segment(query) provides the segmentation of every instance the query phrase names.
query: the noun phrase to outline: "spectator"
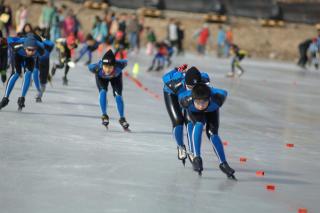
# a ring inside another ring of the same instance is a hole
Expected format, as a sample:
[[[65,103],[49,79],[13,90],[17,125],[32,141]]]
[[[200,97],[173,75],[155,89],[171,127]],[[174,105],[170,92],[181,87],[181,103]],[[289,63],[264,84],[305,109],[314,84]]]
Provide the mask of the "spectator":
[[[184,28],[181,23],[182,22],[177,22],[178,39],[177,42],[177,55],[183,54],[184,52],[183,42],[184,38]]]
[[[226,35],[225,45],[225,49],[224,53],[225,57],[229,57],[230,53],[230,48],[233,43],[233,34],[232,29],[230,26],[227,28]]]
[[[139,30],[139,23],[136,15],[134,14],[132,14],[128,22],[127,31],[128,31],[129,41],[130,46],[129,47],[132,52],[133,50],[137,51],[137,42]]]
[[[194,35],[194,37],[197,37],[197,51],[200,55],[204,55],[205,53],[207,43],[210,37],[210,33],[209,29],[208,24],[205,23],[201,29],[197,31]]]
[[[0,29],[5,29],[7,38],[10,34],[10,30],[12,23],[12,12],[11,8],[7,5],[4,5],[4,1],[2,1],[2,3],[0,5],[0,26],[1,24]]]
[[[156,41],[156,36],[152,28],[150,27],[146,27],[147,44],[146,52],[148,55],[152,55],[153,53]]]
[[[91,33],[94,39],[99,42],[105,42],[108,34],[108,31],[107,26],[105,22],[101,20],[99,16],[95,16],[95,20],[93,25]]]
[[[50,27],[55,11],[55,10],[53,6],[52,1],[48,1],[48,4],[42,8],[42,10],[39,22],[40,23],[39,25],[41,29],[45,32],[45,37],[48,38],[50,37]]]
[[[222,26],[220,24],[219,27],[217,37],[217,44],[218,46],[217,51],[217,55],[218,57],[222,57],[224,54],[224,47],[226,39],[226,35],[224,30]]]
[[[169,21],[168,29],[168,33],[167,37],[170,42],[172,47],[175,47],[177,45],[178,37],[178,27],[175,21],[175,19],[171,18]]]
[[[18,10],[17,9],[15,17],[16,27],[16,31],[17,33],[22,32],[23,29],[27,22],[28,12],[26,6],[22,4],[20,4]]]

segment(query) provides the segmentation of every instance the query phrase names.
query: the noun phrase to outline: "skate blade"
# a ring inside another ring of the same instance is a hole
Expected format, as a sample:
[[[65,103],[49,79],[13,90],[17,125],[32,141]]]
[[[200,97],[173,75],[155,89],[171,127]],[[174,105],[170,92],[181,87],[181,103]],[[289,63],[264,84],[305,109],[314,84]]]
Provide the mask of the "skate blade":
[[[124,128],[122,129],[126,132],[133,132],[128,128]]]
[[[233,175],[232,175],[228,177],[229,180],[238,181],[238,179]]]

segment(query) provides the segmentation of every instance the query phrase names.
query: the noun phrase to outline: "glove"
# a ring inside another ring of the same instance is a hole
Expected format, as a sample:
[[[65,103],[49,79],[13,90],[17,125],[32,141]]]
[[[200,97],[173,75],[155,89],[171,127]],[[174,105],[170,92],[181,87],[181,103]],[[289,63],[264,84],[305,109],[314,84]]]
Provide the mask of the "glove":
[[[182,82],[180,81],[176,82],[178,81],[171,81],[166,84],[174,93],[177,93],[179,89],[182,84]]]
[[[179,72],[186,72],[187,68],[188,68],[188,64],[184,64],[180,65],[180,66],[176,68]]]
[[[192,100],[192,96],[189,96],[182,98],[179,102],[182,107],[185,108],[189,108],[187,107],[191,104]]]

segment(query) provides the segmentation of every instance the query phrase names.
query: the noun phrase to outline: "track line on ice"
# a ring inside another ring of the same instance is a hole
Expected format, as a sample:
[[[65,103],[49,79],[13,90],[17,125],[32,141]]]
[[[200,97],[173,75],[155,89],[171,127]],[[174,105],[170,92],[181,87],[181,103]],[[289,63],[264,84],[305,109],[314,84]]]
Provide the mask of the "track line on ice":
[[[134,83],[135,83],[136,86],[141,89],[145,92],[147,93],[154,98],[158,100],[160,100],[160,95],[154,92],[153,92],[143,85],[141,81],[133,77],[126,71],[124,73],[125,78],[126,77]]]

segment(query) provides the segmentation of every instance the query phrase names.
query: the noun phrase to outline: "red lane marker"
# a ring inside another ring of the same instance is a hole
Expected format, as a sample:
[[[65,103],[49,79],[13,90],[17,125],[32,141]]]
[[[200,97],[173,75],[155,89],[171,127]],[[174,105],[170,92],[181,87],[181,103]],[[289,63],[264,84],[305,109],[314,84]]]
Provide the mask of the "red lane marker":
[[[247,161],[247,158],[243,157],[240,157],[240,162],[244,163],[245,162]]]
[[[228,141],[224,141],[223,144],[224,146],[228,146],[229,144],[229,142]]]
[[[294,144],[288,144],[290,143],[286,144],[286,147],[291,148],[295,147],[294,146]]]
[[[260,177],[264,176],[265,172],[261,170],[257,170],[259,171],[256,171],[256,176]]]
[[[300,208],[299,210],[298,208],[298,213],[307,213],[308,212],[306,208]]]
[[[124,73],[124,76],[129,78],[137,87],[143,90],[150,95],[155,98],[159,100],[160,100],[160,95],[157,94],[151,91],[146,87],[143,86],[142,82],[137,79],[132,77],[126,70]]]
[[[275,187],[276,189],[275,185],[271,184],[267,185],[266,184],[266,189],[269,191],[275,191]]]

